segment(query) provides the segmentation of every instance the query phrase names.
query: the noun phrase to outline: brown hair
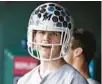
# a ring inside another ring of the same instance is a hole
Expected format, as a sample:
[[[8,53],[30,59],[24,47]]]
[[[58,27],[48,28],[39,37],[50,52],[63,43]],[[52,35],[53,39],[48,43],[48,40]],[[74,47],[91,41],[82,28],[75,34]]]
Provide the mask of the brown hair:
[[[81,47],[83,50],[82,54],[84,55],[85,59],[88,63],[89,65],[90,60],[93,58],[94,54],[96,51],[96,40],[94,35],[90,32],[81,28],[75,28],[71,29],[71,41],[70,41],[72,45],[72,47],[70,48],[74,49],[78,47]]]

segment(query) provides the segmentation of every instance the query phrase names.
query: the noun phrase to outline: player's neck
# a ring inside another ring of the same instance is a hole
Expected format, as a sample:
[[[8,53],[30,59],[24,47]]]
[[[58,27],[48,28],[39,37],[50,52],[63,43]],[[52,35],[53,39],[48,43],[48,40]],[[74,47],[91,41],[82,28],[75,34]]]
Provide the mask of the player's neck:
[[[88,66],[86,62],[85,61],[81,59],[76,59],[78,60],[74,61],[73,66],[75,68],[86,78],[90,77],[89,76]]]
[[[53,61],[55,60],[51,61],[41,61],[40,68],[41,75],[42,74],[48,72],[50,73],[51,72],[55,71],[66,63],[65,62],[63,59],[59,59],[57,60]]]

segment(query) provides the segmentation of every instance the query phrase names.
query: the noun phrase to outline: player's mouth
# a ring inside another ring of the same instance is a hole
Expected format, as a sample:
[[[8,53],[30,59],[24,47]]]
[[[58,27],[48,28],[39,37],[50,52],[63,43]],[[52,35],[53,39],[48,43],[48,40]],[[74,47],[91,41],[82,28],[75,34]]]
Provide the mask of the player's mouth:
[[[51,49],[52,47],[53,46],[48,46],[42,45],[41,47],[48,49]]]

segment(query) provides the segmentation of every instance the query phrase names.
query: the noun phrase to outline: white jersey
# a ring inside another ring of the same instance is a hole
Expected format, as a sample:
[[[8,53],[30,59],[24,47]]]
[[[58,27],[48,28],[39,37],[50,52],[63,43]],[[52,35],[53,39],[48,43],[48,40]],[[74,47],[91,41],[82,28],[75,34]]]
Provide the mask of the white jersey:
[[[87,78],[88,83],[91,84],[101,84],[95,80],[91,78]]]
[[[80,74],[79,72],[74,69],[74,68],[67,64],[64,65],[56,71],[49,74],[48,74],[42,78],[41,77],[39,74],[39,66],[37,66],[37,67],[33,69],[29,72],[19,79],[17,84],[88,84],[87,80],[81,75]]]

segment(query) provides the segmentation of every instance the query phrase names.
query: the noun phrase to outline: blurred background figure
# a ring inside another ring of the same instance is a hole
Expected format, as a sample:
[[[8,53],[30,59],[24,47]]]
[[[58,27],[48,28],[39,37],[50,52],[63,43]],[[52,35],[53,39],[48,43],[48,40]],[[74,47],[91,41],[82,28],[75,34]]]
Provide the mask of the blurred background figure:
[[[66,56],[63,58],[67,61],[66,62],[70,64],[76,69],[86,78],[89,83],[90,84],[99,84],[98,82],[91,78],[89,72],[89,68],[88,66],[90,62],[93,58],[95,54],[96,50],[96,40],[94,36],[91,32],[88,31],[83,29],[84,28],[73,28],[71,31],[71,37],[68,48],[68,52]]]

